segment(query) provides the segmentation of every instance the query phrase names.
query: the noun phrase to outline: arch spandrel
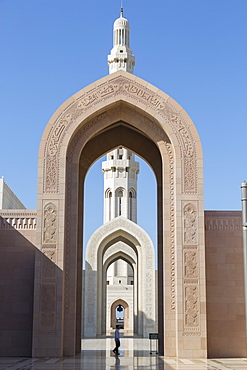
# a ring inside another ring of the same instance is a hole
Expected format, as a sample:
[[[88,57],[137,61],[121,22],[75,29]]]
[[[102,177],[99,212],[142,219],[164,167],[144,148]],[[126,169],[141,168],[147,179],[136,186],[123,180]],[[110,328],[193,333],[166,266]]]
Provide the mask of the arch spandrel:
[[[125,102],[143,113],[144,117],[149,115],[157,120],[162,131],[166,133],[172,142],[177,158],[182,157],[182,169],[185,174],[190,172],[190,179],[184,183],[184,193],[197,193],[197,182],[196,163],[197,159],[201,157],[200,141],[196,129],[188,115],[185,114],[183,108],[178,105],[174,100],[164,93],[137,77],[135,77],[123,71],[119,71],[98,81],[86,88],[76,94],[64,104],[52,118],[45,131],[42,140],[42,144],[40,152],[40,158],[44,158],[44,170],[41,175],[44,175],[43,193],[59,193],[59,177],[62,173],[59,174],[57,169],[59,160],[67,155],[66,150],[71,139],[80,126],[84,126],[84,135],[87,136],[86,131],[96,124],[95,119],[87,123],[88,118],[99,116],[106,108],[107,110],[118,101]],[[157,131],[157,137],[161,136]]]

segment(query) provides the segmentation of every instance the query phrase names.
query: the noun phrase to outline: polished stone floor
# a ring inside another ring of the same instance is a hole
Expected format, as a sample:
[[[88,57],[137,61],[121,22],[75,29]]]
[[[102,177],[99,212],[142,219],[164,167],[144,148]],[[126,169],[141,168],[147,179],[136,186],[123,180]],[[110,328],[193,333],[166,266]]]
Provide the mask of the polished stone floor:
[[[84,369],[88,370],[92,369],[113,370],[135,370],[133,369],[171,370],[247,370],[247,358],[243,359],[213,359],[209,360],[203,359],[185,359],[163,358],[157,356],[155,352],[155,341],[152,341],[152,346],[151,350],[154,351],[150,356],[150,342],[148,339],[128,337],[121,337],[120,355],[116,357],[112,351],[114,344],[113,336],[99,339],[86,339],[82,340],[82,352],[78,355],[72,358],[47,358],[43,359],[29,358],[0,358],[0,370],[6,369],[11,370],[25,369],[46,370],[54,370],[58,369],[65,370]]]

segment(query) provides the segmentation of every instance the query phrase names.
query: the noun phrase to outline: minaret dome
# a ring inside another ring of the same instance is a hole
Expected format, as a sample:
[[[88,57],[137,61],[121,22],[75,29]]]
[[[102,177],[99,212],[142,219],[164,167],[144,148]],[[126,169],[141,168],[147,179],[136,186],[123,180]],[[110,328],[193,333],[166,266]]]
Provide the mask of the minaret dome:
[[[110,74],[119,70],[124,70],[128,72],[133,73],[135,62],[135,58],[130,49],[130,28],[129,21],[123,17],[123,8],[121,7],[120,16],[114,23],[113,30],[113,48],[110,55],[108,56],[108,60],[109,72]]]

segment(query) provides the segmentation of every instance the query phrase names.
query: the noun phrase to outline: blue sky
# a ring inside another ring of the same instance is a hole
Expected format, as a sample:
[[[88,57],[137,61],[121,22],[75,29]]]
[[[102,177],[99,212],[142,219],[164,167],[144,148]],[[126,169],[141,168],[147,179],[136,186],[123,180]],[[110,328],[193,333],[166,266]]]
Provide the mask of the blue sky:
[[[177,101],[189,114],[196,126],[201,139],[204,157],[205,195],[205,209],[232,210],[241,209],[240,184],[247,179],[246,156],[247,120],[246,116],[247,96],[247,22],[247,0],[158,0],[154,1],[124,0],[124,14],[131,24],[131,47],[136,57],[135,74],[163,90]],[[119,15],[119,0],[0,0],[0,50],[1,54],[0,63],[1,153],[0,174],[29,210],[36,208],[37,170],[37,158],[40,139],[47,122],[56,109],[70,96],[92,82],[108,74],[107,57],[112,47],[112,24]],[[144,164],[141,167],[139,186],[139,222],[146,230],[155,224],[155,186]],[[102,223],[103,213],[99,212],[99,202],[103,202],[103,194],[99,193],[95,209],[89,210],[89,233]],[[100,163],[92,167],[92,185],[103,181]],[[154,194],[154,198],[141,198],[147,192]],[[151,209],[152,218],[145,216],[145,209]],[[101,180],[94,180],[99,174]]]

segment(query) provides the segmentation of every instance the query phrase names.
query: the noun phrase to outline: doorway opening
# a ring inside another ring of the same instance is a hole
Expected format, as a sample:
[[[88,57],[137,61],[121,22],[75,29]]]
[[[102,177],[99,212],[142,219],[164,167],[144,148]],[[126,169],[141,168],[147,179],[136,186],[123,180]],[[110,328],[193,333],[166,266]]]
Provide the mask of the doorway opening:
[[[156,206],[157,202],[156,179],[149,165],[139,157],[135,157],[136,161],[140,162],[140,174],[138,178],[138,184],[137,215],[137,223],[120,215],[102,225],[100,221],[99,213],[101,212],[101,221],[104,214],[104,188],[103,177],[101,173],[101,167],[107,156],[103,156],[89,170],[85,181],[84,238],[85,253],[83,274],[84,278],[82,321],[82,337],[96,337],[112,331],[118,322],[120,326],[130,334],[138,334],[142,336],[148,336],[147,330],[152,330],[157,330],[157,308],[155,302],[157,298],[157,290],[155,266],[157,231],[157,211]],[[148,280],[148,287],[151,291],[151,305],[152,317],[148,317],[144,300],[146,288],[144,284]],[[126,192],[123,186],[122,201],[124,211],[124,197],[128,194],[132,194],[129,205],[134,203],[133,198],[133,185],[130,192]],[[111,189],[107,188],[107,200],[109,209],[109,194],[115,194]],[[143,264],[146,264],[149,260],[149,272],[147,276]],[[92,264],[88,258],[89,254],[96,257]],[[143,228],[148,229],[150,236],[139,225],[139,217]],[[92,235],[87,235],[87,226],[89,225]],[[118,227],[114,230],[114,221],[119,223]],[[133,232],[126,231],[129,227],[133,227]],[[93,232],[92,223],[96,224]],[[89,299],[95,297],[90,304]],[[131,157],[128,153],[127,160]],[[96,237],[99,232],[100,238]],[[146,331],[143,329],[147,326]]]

